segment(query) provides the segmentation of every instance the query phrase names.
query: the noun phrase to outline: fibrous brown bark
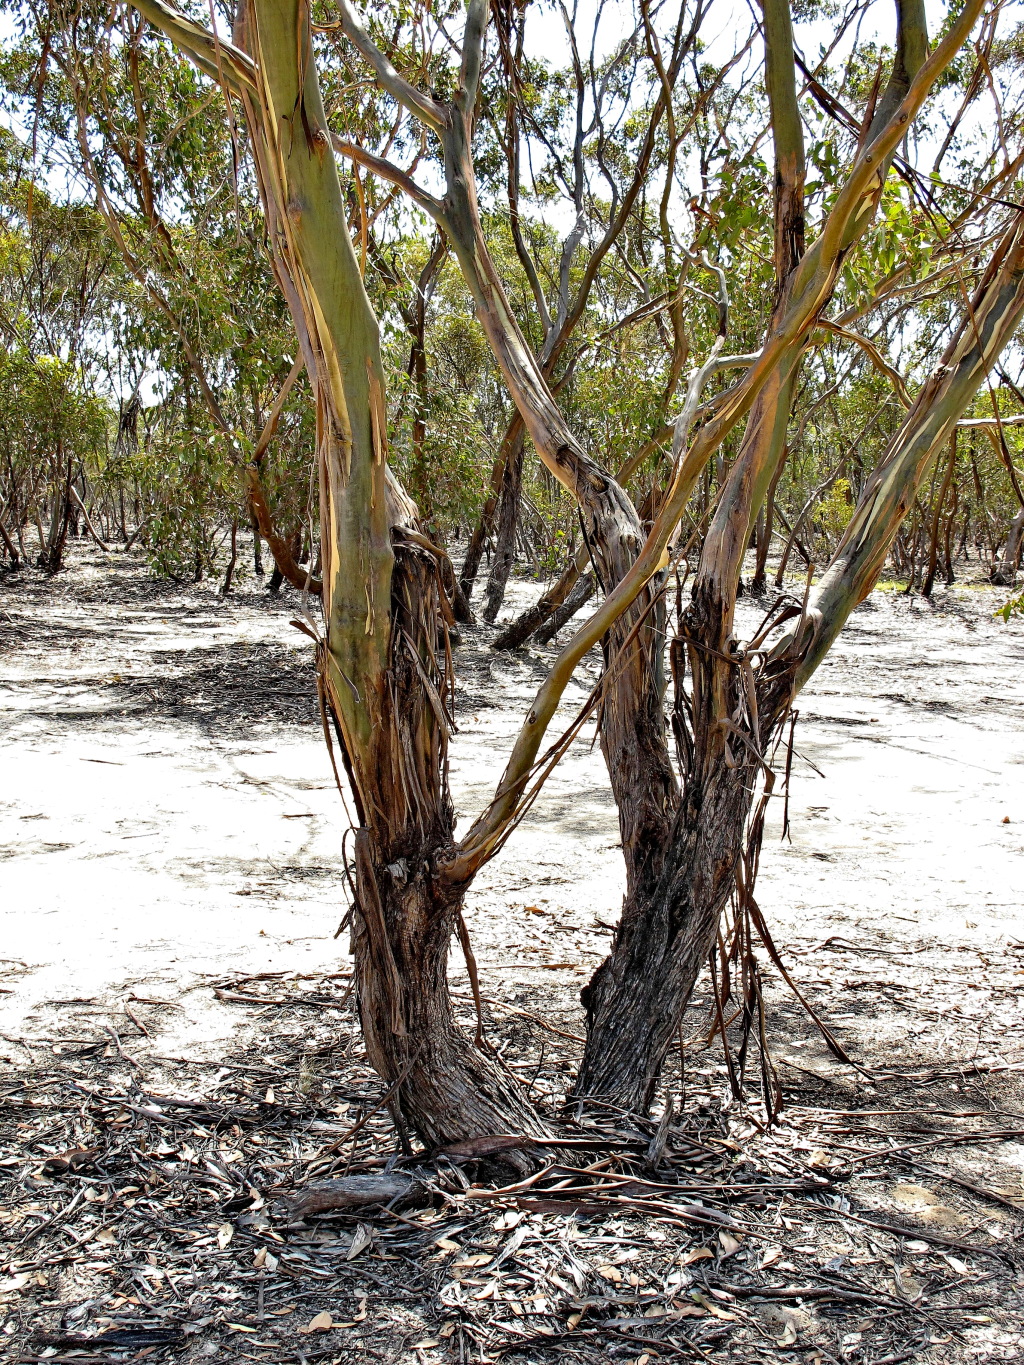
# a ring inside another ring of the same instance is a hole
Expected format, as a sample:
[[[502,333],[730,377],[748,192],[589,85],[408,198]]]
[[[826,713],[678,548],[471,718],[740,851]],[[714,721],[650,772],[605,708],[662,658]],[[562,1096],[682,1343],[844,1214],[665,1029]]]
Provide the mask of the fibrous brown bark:
[[[755,521],[784,455],[787,427],[802,350],[795,344],[786,347],[752,400],[740,450],[726,480],[704,544],[682,632],[693,687],[688,699],[681,693],[682,667],[676,667],[677,734],[682,740],[683,787],[664,845],[654,844],[640,876],[630,876],[629,829],[619,806],[628,881],[622,917],[610,955],[583,992],[589,1028],[575,1095],[643,1110],[650,1102],[663,1059],[714,938],[722,910],[731,891],[758,770],[764,766],[765,748],[789,706],[795,663],[781,658],[756,678],[744,647],[734,639],[733,626],[742,562]],[[767,0],[763,7],[767,82],[776,160],[775,235],[776,296],[765,349],[784,334],[795,309],[803,309],[804,325],[812,325],[834,290],[835,263],[826,268],[827,227],[807,257],[803,240],[803,135],[797,99],[792,29],[788,0]],[[920,0],[901,0],[897,53],[890,82],[865,141],[866,157],[879,136],[893,143],[891,122],[925,56],[924,17]],[[862,234],[874,213],[884,175],[871,195],[865,195],[834,230],[845,251]]]
[[[447,980],[449,945],[458,928],[466,886],[448,880],[445,865],[454,848],[454,813],[447,785],[447,655],[437,597],[441,587],[436,560],[397,532],[392,587],[392,648],[385,683],[387,701],[370,742],[376,777],[371,791],[364,789],[355,849],[357,899],[352,934],[360,1016],[369,1059],[382,1077],[397,1086],[395,1097],[403,1117],[431,1147],[486,1133],[518,1132],[541,1135],[544,1131],[521,1087],[492,1051],[468,1038],[455,1023]]]

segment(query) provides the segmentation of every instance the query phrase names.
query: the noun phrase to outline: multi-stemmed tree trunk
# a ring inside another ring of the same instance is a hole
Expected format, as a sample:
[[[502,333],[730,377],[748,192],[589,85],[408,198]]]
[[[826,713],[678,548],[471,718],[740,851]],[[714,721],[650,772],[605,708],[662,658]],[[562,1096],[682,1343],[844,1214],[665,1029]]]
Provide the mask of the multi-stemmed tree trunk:
[[[589,1028],[577,1093],[598,1095],[627,1107],[643,1107],[649,1101],[662,1062],[699,973],[715,940],[721,912],[732,891],[746,820],[765,758],[796,694],[812,676],[850,614],[876,584],[898,530],[936,456],[946,448],[959,420],[1024,318],[1024,215],[1018,215],[994,252],[988,270],[942,358],[868,482],[839,547],[795,628],[772,646],[739,641],[732,635],[732,601],[723,587],[738,582],[744,521],[735,514],[731,562],[720,568],[729,546],[728,486],[707,543],[679,645],[685,650],[693,686],[680,723],[689,730],[684,798],[674,826],[657,896],[621,922],[613,950],[586,991]]]
[[[734,639],[736,588],[751,529],[781,459],[799,360],[832,292],[840,265],[873,218],[890,158],[929,91],[969,34],[982,0],[970,0],[930,57],[918,0],[902,0],[894,74],[818,238],[803,252],[802,156],[788,9],[782,0],[764,6],[777,169],[776,298],[766,339],[757,357],[723,357],[727,308],[710,358],[690,376],[676,435],[672,479],[648,534],[624,489],[574,437],[510,308],[480,225],[471,144],[488,12],[486,0],[470,0],[457,93],[447,105],[407,84],[342,5],[344,27],[385,88],[439,139],[447,187],[443,201],[410,187],[446,233],[525,429],[547,467],[575,497],[604,601],[559,655],[525,720],[494,798],[458,844],[447,783],[448,695],[451,679],[440,553],[422,533],[414,506],[388,471],[384,388],[377,329],[354,255],[317,78],[308,11],[298,0],[253,0],[238,21],[235,46],[222,42],[158,0],[134,2],[243,103],[261,184],[275,269],[293,316],[316,398],[326,635],[319,645],[320,671],[356,806],[354,946],[360,1010],[368,1052],[409,1124],[430,1144],[510,1130],[542,1138],[545,1129],[510,1072],[456,1027],[447,990],[447,955],[467,886],[509,835],[545,766],[541,746],[564,689],[585,652],[600,643],[606,663],[601,696],[601,739],[618,808],[627,875],[626,908],[612,953],[587,990],[588,1036],[577,1092],[636,1109],[649,1103],[661,1063],[712,942],[731,886],[754,786],[775,728],[849,613],[875,580],[913,490],[1018,323],[1024,303],[1021,223],[1002,241],[967,318],[869,485],[833,564],[796,632],[775,648]],[[743,418],[747,428],[709,529],[681,637],[671,647],[682,784],[670,759],[665,709],[665,612],[661,590],[682,515],[707,463]],[[691,442],[688,432],[704,381],[726,363],[747,368]],[[362,151],[351,153],[385,175],[394,170]]]
[[[732,625],[743,557],[766,490],[781,462],[801,349],[789,348],[753,401],[740,451],[706,540],[683,630],[693,688],[686,702],[682,669],[676,674],[676,733],[682,737],[683,784],[672,815],[668,838],[649,861],[645,877],[630,880],[612,951],[583,993],[588,1020],[587,1039],[575,1093],[643,1109],[650,1103],[665,1053],[714,939],[722,909],[730,893],[762,746],[757,734],[739,740],[751,701],[736,663]],[[765,69],[775,147],[775,254],[776,298],[768,335],[783,323],[800,282],[793,279],[804,254],[804,149],[796,88],[793,40],[788,0],[767,0],[764,5]]]
[[[625,907],[613,952],[587,990],[588,1036],[576,1092],[642,1109],[649,1101],[661,1062],[711,943],[730,889],[757,766],[781,710],[765,706],[762,734],[756,691],[737,675],[731,630],[740,568],[752,526],[783,455],[790,408],[803,343],[831,296],[840,263],[874,217],[891,154],[934,81],[967,35],[976,10],[929,60],[922,5],[900,4],[897,51],[890,82],[862,139],[856,164],[812,252],[803,259],[802,145],[788,8],[781,4],[765,6],[769,83],[777,157],[776,259],[778,294],[766,345],[731,406],[694,441],[643,549],[622,495],[607,475],[600,491],[575,483],[591,553],[608,599],[594,619],[610,627],[602,639],[607,665],[602,700],[602,742],[618,807],[627,875]],[[749,407],[748,430],[708,536],[686,624],[693,684],[691,711],[692,742],[681,794],[668,761],[661,697],[661,621],[647,589],[703,463]],[[542,459],[565,426],[551,415],[528,367],[507,364],[514,324],[499,326],[491,270],[480,235],[467,231],[470,213],[454,224],[474,246],[458,253],[497,357]],[[449,191],[474,183],[468,148],[449,154]],[[781,691],[775,664],[759,682],[773,695]],[[592,643],[593,629],[581,632],[578,641]]]

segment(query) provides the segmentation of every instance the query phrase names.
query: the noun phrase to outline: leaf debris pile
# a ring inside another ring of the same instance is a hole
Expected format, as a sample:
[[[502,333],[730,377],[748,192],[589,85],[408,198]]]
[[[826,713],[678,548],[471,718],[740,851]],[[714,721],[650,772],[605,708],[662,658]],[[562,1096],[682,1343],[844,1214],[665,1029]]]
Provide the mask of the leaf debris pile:
[[[562,1138],[529,1177],[511,1179],[498,1142],[476,1141],[441,1153],[403,1152],[377,1080],[362,1057],[345,976],[281,974],[213,982],[219,999],[248,1013],[247,1047],[213,1060],[163,1057],[157,1041],[164,1002],[128,999],[119,1018],[89,1016],[90,1037],[8,1040],[20,1052],[2,1086],[0,1311],[11,1361],[381,1361],[428,1365],[462,1361],[770,1360],[892,1365],[904,1360],[1009,1360],[1020,1356],[1022,1186],[995,1183],[993,1153],[1024,1140],[1024,1116],[976,1100],[990,1080],[975,1066],[971,1098],[942,1091],[942,1072],[876,1076],[870,1089],[823,1094],[819,1077],[799,1081],[778,1124],[759,1130],[757,1110],[726,1101],[717,1064],[693,1069],[682,1103],[650,1123],[607,1111],[563,1114]],[[485,1019],[491,1039],[558,1114],[572,1044],[513,1004],[494,999]],[[304,1215],[316,1191],[358,1176],[378,1191],[376,1202]]]

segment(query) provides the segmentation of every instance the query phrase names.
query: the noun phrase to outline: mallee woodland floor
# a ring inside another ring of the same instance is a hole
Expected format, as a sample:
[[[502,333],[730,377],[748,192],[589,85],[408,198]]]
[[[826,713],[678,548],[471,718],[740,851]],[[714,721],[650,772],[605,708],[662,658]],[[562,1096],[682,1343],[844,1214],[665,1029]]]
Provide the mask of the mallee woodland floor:
[[[780,810],[766,832],[758,898],[793,979],[859,1066],[843,1066],[767,960],[770,1044],[786,1099],[777,1124],[759,1130],[756,1106],[731,1100],[720,1042],[705,1045],[711,1022],[706,981],[664,1079],[670,1121],[569,1115],[567,1145],[525,1185],[489,1161],[404,1154],[353,1022],[345,938],[334,936],[345,907],[341,843],[346,821],[321,736],[307,640],[291,626],[297,595],[270,599],[249,580],[225,601],[209,589],[154,584],[140,558],[77,548],[67,573],[10,575],[1,585],[0,1054],[0,1357],[14,1361],[409,1362],[850,1362],[855,1365],[1021,1359],[1024,1254],[1024,628],[992,618],[1005,593],[968,582],[923,600],[877,591],[856,614],[800,703],[788,841],[780,841]],[[468,918],[484,988],[487,1037],[554,1115],[579,1053],[580,988],[606,950],[623,882],[614,809],[589,728],[507,849],[472,889]],[[452,778],[459,811],[469,818],[487,797],[551,650],[495,655],[483,626],[463,632]],[[414,1176],[411,1196],[385,1211],[300,1217],[297,1196],[318,1179],[388,1170]],[[475,1026],[465,970],[453,954],[453,988]],[[516,582],[503,615],[510,618],[539,588]],[[565,705],[579,704],[592,681],[583,675]]]

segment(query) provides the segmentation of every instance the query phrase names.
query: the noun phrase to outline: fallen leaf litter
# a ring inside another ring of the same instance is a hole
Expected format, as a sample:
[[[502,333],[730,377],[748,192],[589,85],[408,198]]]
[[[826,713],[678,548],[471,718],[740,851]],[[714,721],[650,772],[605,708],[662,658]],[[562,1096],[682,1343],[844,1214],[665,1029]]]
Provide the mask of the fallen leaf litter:
[[[919,1071],[879,1078],[859,1107],[817,1107],[795,1089],[777,1126],[759,1133],[758,1111],[727,1102],[712,1076],[696,1075],[654,1170],[647,1156],[658,1122],[574,1111],[533,1175],[513,1178],[477,1141],[447,1154],[403,1153],[348,1014],[338,1017],[349,983],[337,974],[238,978],[213,985],[220,999],[257,1009],[249,1048],[215,1063],[160,1057],[149,1033],[120,1046],[109,1036],[32,1045],[38,1059],[3,1084],[4,1240],[0,1302],[13,1361],[167,1360],[444,1361],[639,1358],[777,1359],[787,1350],[815,1352],[823,1360],[880,1362],[929,1349],[929,1358],[1011,1358],[1023,1217],[1006,1193],[984,1202],[933,1164],[940,1154],[1024,1137],[1024,1118],[921,1106],[935,1075]],[[389,1202],[302,1214],[302,1206],[356,1177],[361,1194],[381,1180]],[[553,1117],[564,1080],[547,1036],[545,1069]],[[930,1184],[908,1179],[908,1160],[919,1151],[928,1156]],[[503,1015],[496,1008],[487,1020],[488,1033],[501,1044]]]

